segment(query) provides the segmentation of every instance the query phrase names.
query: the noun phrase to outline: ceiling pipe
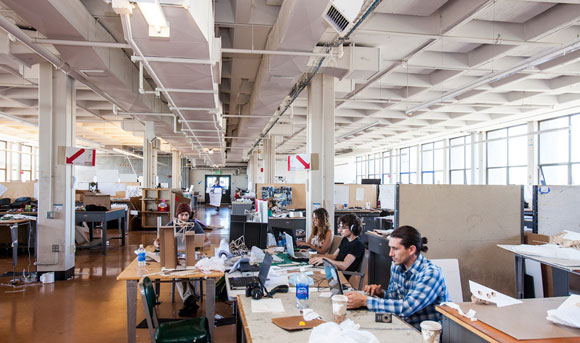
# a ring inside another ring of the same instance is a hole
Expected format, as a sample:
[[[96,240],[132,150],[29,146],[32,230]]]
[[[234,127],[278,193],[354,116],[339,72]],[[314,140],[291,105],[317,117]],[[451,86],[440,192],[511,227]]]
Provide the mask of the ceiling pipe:
[[[125,43],[110,42],[88,41],[64,40],[52,39],[40,38],[32,37],[32,42],[39,44],[57,45],[68,46],[93,47],[108,48],[112,48],[131,49],[130,45]]]
[[[54,54],[39,44],[35,43],[32,38],[25,33],[18,27],[0,14],[0,27],[17,38],[20,42],[43,58],[48,62],[52,64],[56,69],[64,72],[85,85],[108,101],[112,104],[116,104],[116,101],[108,94],[97,87],[84,76],[75,70]],[[125,110],[126,110],[123,106],[117,106]]]
[[[186,89],[166,88],[168,89],[164,89],[168,92],[175,93],[183,93],[202,94],[216,94],[219,92],[216,90],[206,90]],[[156,87],[156,91],[161,91],[161,89]]]
[[[130,115],[149,116],[176,116],[172,113],[164,113],[146,112],[118,112],[118,114],[125,115]]]
[[[130,16],[129,14],[121,15],[122,24],[126,39],[133,50],[137,55],[131,57],[132,61],[139,61],[143,62],[144,66],[148,71],[150,75],[154,81],[163,91],[169,104],[169,108],[174,107],[180,117],[185,121],[185,117],[177,107],[173,99],[169,93],[165,89],[161,81],[156,74],[151,66],[150,67],[149,61],[143,54],[133,39]],[[192,136],[189,136],[191,140],[192,144],[192,148],[194,148],[193,140],[194,138],[200,148],[202,148],[202,144],[198,140],[195,134],[192,133]],[[176,127],[174,118],[174,132]],[[189,124],[185,123],[189,128],[190,128]],[[210,157],[206,153],[206,157]]]
[[[143,56],[137,56],[133,55],[130,59],[134,62],[152,62],[167,63],[190,64],[197,64],[214,65],[217,61],[207,60],[196,59],[180,58],[165,57]]]
[[[333,55],[330,53],[320,53],[308,52],[292,51],[270,50],[245,49],[222,48],[221,51],[222,53],[245,54],[273,55],[281,55],[296,56],[319,57],[330,57]]]

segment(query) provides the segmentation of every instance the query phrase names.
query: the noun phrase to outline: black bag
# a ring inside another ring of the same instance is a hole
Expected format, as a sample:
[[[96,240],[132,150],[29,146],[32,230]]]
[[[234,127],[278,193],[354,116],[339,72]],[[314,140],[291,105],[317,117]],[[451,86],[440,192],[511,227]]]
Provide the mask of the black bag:
[[[91,204],[85,206],[86,211],[107,211],[107,208],[104,206],[102,206]]]
[[[4,198],[0,199],[0,206],[10,205],[11,201],[10,198]]]
[[[29,197],[20,197],[14,200],[14,201],[11,205],[12,208],[23,208],[27,205],[31,205],[31,198]]]

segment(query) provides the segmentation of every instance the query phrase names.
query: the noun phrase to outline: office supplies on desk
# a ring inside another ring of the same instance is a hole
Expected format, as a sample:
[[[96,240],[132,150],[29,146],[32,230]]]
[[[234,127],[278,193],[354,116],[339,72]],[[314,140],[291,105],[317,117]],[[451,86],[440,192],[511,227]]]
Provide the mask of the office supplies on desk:
[[[262,287],[263,287],[266,281],[272,262],[272,256],[268,253],[266,253],[258,277],[253,276],[247,277],[229,277],[230,287],[232,290],[239,289],[245,289],[246,286],[253,282],[259,282]]]
[[[477,298],[485,301],[493,303],[500,307],[508,306],[516,304],[521,304],[521,301],[508,296],[489,288],[469,280],[470,289],[471,293]]]

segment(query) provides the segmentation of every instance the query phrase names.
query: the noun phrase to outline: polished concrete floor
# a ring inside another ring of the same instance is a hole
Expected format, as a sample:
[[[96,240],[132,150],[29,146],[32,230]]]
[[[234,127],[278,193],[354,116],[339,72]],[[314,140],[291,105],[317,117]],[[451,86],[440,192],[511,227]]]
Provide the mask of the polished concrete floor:
[[[129,231],[126,247],[119,247],[120,240],[111,240],[106,256],[101,256],[101,249],[79,250],[76,254],[74,279],[67,281],[59,281],[53,284],[42,284],[37,282],[12,286],[8,277],[0,277],[0,342],[126,342],[126,301],[125,282],[115,280],[117,275],[136,257],[133,252],[141,244],[151,244],[155,237],[155,232]],[[229,208],[222,207],[218,214],[214,208],[200,209],[197,214],[198,218],[208,224],[220,225],[225,228],[209,232],[212,243],[218,243],[222,237],[227,238],[229,234]],[[177,313],[182,304],[178,294],[175,303],[171,303],[169,284],[162,284],[159,309],[160,318],[177,317]],[[232,342],[235,337],[234,324],[216,328],[215,342]],[[0,257],[0,274],[12,270],[12,260],[7,251],[3,251]],[[231,307],[227,304],[217,303],[216,312],[226,317],[231,317]],[[148,329],[137,329],[137,342],[149,342]],[[28,268],[28,258],[26,253],[20,253],[18,271]],[[138,306],[138,322],[145,318],[140,300]],[[116,235],[116,230],[110,230],[110,236]],[[203,315],[202,309],[197,315]]]

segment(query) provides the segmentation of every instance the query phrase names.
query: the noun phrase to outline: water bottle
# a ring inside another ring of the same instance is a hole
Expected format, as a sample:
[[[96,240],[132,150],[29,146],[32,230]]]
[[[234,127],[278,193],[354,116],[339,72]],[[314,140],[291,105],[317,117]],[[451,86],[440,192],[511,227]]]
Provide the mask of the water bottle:
[[[165,201],[165,199],[162,199],[162,201],[158,206],[158,211],[163,212],[167,212],[168,210],[168,206]]]
[[[138,251],[138,265],[139,267],[143,267],[146,266],[146,255],[145,250],[143,246],[143,244],[140,244]]]
[[[282,247],[286,247],[286,238],[285,234],[282,234],[281,237]],[[290,253],[289,251],[288,253]]]
[[[305,268],[301,266],[300,273],[296,281],[296,304],[297,308],[301,310],[309,308],[308,300],[309,302],[309,279],[305,273]]]

